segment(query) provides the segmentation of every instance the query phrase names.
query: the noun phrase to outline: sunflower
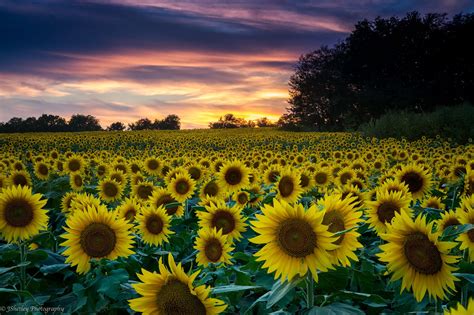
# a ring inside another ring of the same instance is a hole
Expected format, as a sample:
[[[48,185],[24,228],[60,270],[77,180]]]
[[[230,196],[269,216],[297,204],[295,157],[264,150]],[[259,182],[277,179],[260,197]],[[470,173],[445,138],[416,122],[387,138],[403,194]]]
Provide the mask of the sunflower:
[[[66,232],[61,236],[67,240],[60,244],[68,248],[62,253],[66,257],[66,263],[71,263],[72,267],[77,265],[77,272],[81,274],[86,273],[90,270],[90,260],[106,258],[114,260],[118,257],[127,257],[134,253],[131,249],[133,245],[132,236],[130,232],[132,225],[128,223],[126,219],[117,219],[114,212],[109,212],[103,204],[98,207],[90,206],[83,211],[75,211],[66,221],[67,227],[64,228]]]
[[[421,205],[422,207],[427,208],[431,208],[440,210],[444,210],[446,206],[445,205],[442,201],[440,197],[432,196],[426,199],[425,199]]]
[[[469,168],[464,178],[464,192],[466,196],[474,195],[474,170]]]
[[[456,212],[452,210],[441,213],[441,218],[435,221],[435,225],[437,230],[443,232],[447,227],[452,226],[459,225],[460,223]]]
[[[201,199],[203,199],[207,197],[214,197],[218,198],[222,195],[223,191],[214,179],[210,179],[201,186],[199,195]]]
[[[169,269],[165,267],[161,257],[159,261],[159,273],[153,272],[149,272],[144,269],[141,270],[142,274],[136,274],[141,282],[131,285],[141,297],[129,300],[130,309],[148,315],[154,314],[161,315],[189,314],[204,315],[212,315],[222,313],[227,307],[222,300],[209,297],[210,293],[210,289],[204,285],[194,287],[193,283],[199,273],[199,270],[189,276],[185,273],[180,262],[177,266],[172,255],[168,254],[168,261]]]
[[[474,262],[474,228],[472,228],[466,232],[462,233],[458,236],[457,241],[461,243],[460,248],[462,250],[468,250],[469,260],[471,263]],[[462,224],[474,224],[474,211],[471,207],[468,212],[458,209],[457,214],[458,214],[459,222]]]
[[[376,230],[378,234],[385,233],[387,229],[387,225],[389,225],[394,217],[396,213],[404,212],[411,216],[412,211],[409,207],[410,201],[408,198],[402,196],[402,193],[398,191],[389,192],[387,191],[378,191],[376,200],[368,202],[369,209],[367,211],[368,218],[367,221],[370,225],[370,226]]]
[[[265,193],[262,189],[260,185],[256,184],[252,185],[246,190],[250,193],[248,204],[251,206],[255,206],[259,204],[263,199],[263,197]]]
[[[76,193],[76,196],[71,199],[70,204],[70,208],[69,214],[71,214],[77,211],[81,211],[81,212],[85,210],[90,206],[97,207],[99,207],[101,203],[99,199],[90,194],[86,193],[84,193],[80,194]]]
[[[222,234],[222,230],[218,230],[215,228],[210,229],[208,228],[202,228],[198,231],[198,235],[196,239],[194,248],[198,250],[196,260],[199,265],[205,267],[212,263],[216,263],[231,264],[230,257],[231,259],[230,252],[233,250],[232,243],[228,241],[226,236]]]
[[[62,197],[61,202],[61,211],[66,214],[68,214],[71,210],[72,205],[72,201],[77,197],[78,193],[76,192],[68,192]]]
[[[312,189],[314,186],[312,175],[310,171],[306,170],[302,170],[301,172],[300,170],[300,185],[304,193]]]
[[[403,166],[401,170],[396,173],[396,178],[401,182],[405,183],[408,187],[409,191],[412,195],[414,199],[420,199],[430,190],[432,183],[430,176],[426,170],[420,166],[413,164]]]
[[[170,192],[171,196],[179,202],[183,202],[192,197],[195,187],[195,181],[190,177],[189,173],[185,172],[178,172],[174,178],[170,180],[168,187],[168,191]]]
[[[247,167],[239,161],[235,160],[234,161],[225,163],[217,174],[218,178],[217,179],[218,184],[229,192],[235,192],[249,185],[249,171]]]
[[[121,199],[123,190],[123,186],[114,180],[109,178],[105,178],[99,182],[98,187],[99,195],[101,199],[107,202],[112,202]]]
[[[318,207],[325,210],[325,212],[322,223],[327,226],[329,232],[334,233],[356,228],[362,220],[361,218],[362,212],[354,209],[351,198],[341,199],[340,195],[327,195],[318,202]],[[339,264],[346,267],[350,266],[349,258],[355,261],[359,261],[354,252],[363,245],[357,240],[360,235],[356,230],[351,230],[338,237],[334,244],[338,245],[338,248],[328,251],[333,259],[332,260],[333,264]]]
[[[269,273],[276,271],[275,279],[280,278],[281,282],[290,281],[297,275],[304,276],[309,270],[316,282],[318,279],[317,270],[326,271],[331,267],[331,258],[328,251],[335,250],[338,246],[332,243],[336,240],[332,235],[327,226],[322,223],[325,211],[318,211],[315,205],[311,206],[306,212],[301,204],[291,205],[284,201],[274,200],[274,206],[266,205],[262,207],[262,214],[256,214],[256,221],[252,221],[252,229],[259,235],[249,240],[256,244],[264,244],[263,248],[256,253],[257,261],[265,261],[262,268],[268,268]]]
[[[118,218],[124,218],[130,222],[133,222],[138,214],[141,212],[141,204],[133,198],[125,198],[123,201],[115,210]]]
[[[143,165],[146,173],[150,175],[154,175],[157,176],[161,174],[161,170],[162,164],[157,158],[153,157],[149,157],[144,161]]]
[[[70,176],[69,180],[71,188],[76,191],[79,191],[83,189],[84,185],[84,176],[79,173],[72,173]]]
[[[356,174],[354,170],[348,167],[345,167],[338,172],[337,177],[338,183],[342,186],[346,185],[350,180],[356,177]]]
[[[40,230],[46,230],[48,223],[47,211],[43,208],[46,204],[47,200],[41,200],[41,194],[33,194],[31,188],[23,186],[12,186],[3,189],[0,193],[0,232],[2,236],[7,242],[11,242],[27,240],[39,233]]]
[[[294,174],[290,169],[286,168],[281,170],[279,179],[275,184],[275,189],[277,194],[276,196],[279,200],[283,200],[289,203],[293,203],[297,201],[300,195],[303,191],[300,185],[300,179],[299,174]]]
[[[223,200],[216,203],[211,202],[210,206],[205,207],[207,211],[200,211],[196,213],[199,219],[199,226],[202,228],[206,227],[211,228],[216,228],[222,231],[223,234],[228,236],[229,240],[237,239],[238,241],[241,237],[241,233],[246,230],[246,224],[240,208],[235,206],[231,207],[227,206]]]
[[[7,177],[0,173],[0,193],[2,189],[9,186]]]
[[[65,170],[69,173],[81,173],[84,171],[85,167],[85,163],[84,159],[80,156],[75,155],[68,158],[64,166]]]
[[[401,291],[412,289],[416,299],[419,303],[423,298],[427,292],[430,297],[445,299],[447,298],[446,292],[455,291],[454,281],[459,280],[451,273],[458,268],[451,266],[458,261],[458,257],[449,255],[449,251],[456,246],[455,242],[442,241],[439,239],[440,233],[431,233],[434,221],[429,224],[426,223],[426,218],[420,215],[413,221],[407,212],[397,213],[391,225],[389,225],[387,233],[380,235],[387,243],[380,246],[382,252],[377,255],[382,262],[388,263],[387,267],[388,271],[392,274],[391,281],[395,281],[402,278]]]
[[[470,315],[474,314],[474,298],[470,298],[468,302],[467,308],[463,308],[465,307],[460,303],[458,303],[455,307],[451,307],[449,310],[445,310],[444,313],[444,315]]]
[[[143,182],[139,182],[137,185],[133,185],[132,188],[133,195],[139,202],[143,203],[147,202],[152,195],[155,190],[155,187],[152,182],[144,181]]]
[[[166,212],[165,207],[159,206],[161,207],[144,207],[141,213],[137,216],[138,228],[139,232],[142,236],[142,240],[147,244],[154,245],[160,245],[164,242],[168,242],[168,236],[175,233],[170,230],[170,224],[171,218]]]
[[[172,197],[171,193],[165,189],[160,187],[154,191],[152,195],[149,200],[150,205],[157,208],[161,206],[165,207],[167,214],[171,216],[173,215],[177,217],[181,217],[184,213],[184,208],[182,204],[176,205],[169,205],[172,204],[178,203],[178,201]]]
[[[17,185],[31,187],[32,185],[31,177],[27,171],[23,170],[16,170],[11,172],[8,179],[11,186],[19,186]]]
[[[250,199],[250,194],[246,191],[240,191],[234,194],[233,194],[232,198],[236,203],[238,205],[243,208],[244,207],[246,206]]]
[[[264,172],[263,177],[264,183],[267,185],[275,184],[280,176],[281,172],[281,167],[277,165],[272,165]]]
[[[322,167],[317,169],[316,169],[313,175],[314,182],[317,187],[319,187],[323,188],[329,185],[332,179],[331,170],[327,167]]]
[[[50,174],[50,170],[47,164],[43,162],[37,162],[36,164],[35,162],[34,170],[35,176],[40,180],[47,180]]]
[[[385,179],[387,180],[381,181],[380,180],[381,184],[378,187],[376,191],[386,191],[390,192],[399,191],[402,193],[402,197],[405,197],[411,200],[412,198],[412,194],[410,193],[408,185],[407,186],[404,182],[400,182],[398,179],[390,178]]]

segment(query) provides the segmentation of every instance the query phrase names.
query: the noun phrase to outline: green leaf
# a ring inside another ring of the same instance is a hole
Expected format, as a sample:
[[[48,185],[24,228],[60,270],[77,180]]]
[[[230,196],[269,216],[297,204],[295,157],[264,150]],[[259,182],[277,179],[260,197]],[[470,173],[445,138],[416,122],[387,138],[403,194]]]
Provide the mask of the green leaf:
[[[214,287],[211,291],[215,294],[227,293],[232,292],[244,291],[254,289],[259,289],[262,287],[258,286],[252,286],[234,285],[224,285],[226,286]]]
[[[14,269],[17,268],[24,266],[26,266],[30,265],[30,263],[28,260],[27,262],[21,263],[15,266],[9,267],[0,267],[0,274],[2,274]]]
[[[117,269],[110,272],[110,275],[107,276],[98,283],[97,292],[105,295],[111,298],[115,299],[119,293],[120,289],[121,289],[120,284],[128,281],[129,276],[125,269]]]
[[[57,273],[57,272],[67,268],[70,266],[67,264],[52,264],[54,265],[42,266],[39,271],[46,275],[47,274]]]
[[[313,307],[308,314],[309,315],[337,315],[341,314],[348,315],[355,315],[364,314],[364,312],[357,308],[351,305],[337,302],[323,307]]]
[[[272,289],[268,298],[266,308],[268,309],[270,308],[277,303],[284,297],[288,294],[288,292],[298,285],[304,278],[298,278],[291,281],[286,281],[282,283],[281,281],[277,281],[274,285]]]
[[[339,236],[351,231],[356,229],[359,228],[359,225],[357,225],[353,227],[345,230],[339,231],[333,234],[335,236]]]
[[[474,229],[474,224],[464,224],[462,225],[453,225],[446,228],[443,232],[442,237],[443,239],[457,235],[468,231],[472,229]]]
[[[474,284],[474,274],[460,273],[453,273],[454,276],[458,277],[463,278],[472,284]]]

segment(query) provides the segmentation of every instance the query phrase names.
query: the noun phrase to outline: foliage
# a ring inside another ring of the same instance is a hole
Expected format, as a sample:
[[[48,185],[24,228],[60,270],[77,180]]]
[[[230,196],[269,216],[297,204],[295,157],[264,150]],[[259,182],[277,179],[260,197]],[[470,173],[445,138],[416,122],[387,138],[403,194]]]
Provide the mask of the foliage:
[[[422,16],[416,12],[411,12],[404,17],[378,18],[372,21],[366,19],[356,23],[355,28],[345,40],[331,48],[324,46],[301,57],[289,82],[290,88],[289,112],[290,118],[298,124],[320,130],[338,130],[356,128],[360,124],[377,118],[388,110],[410,110],[416,112],[428,112],[439,106],[453,106],[465,101],[474,102],[474,88],[473,71],[474,67],[473,48],[469,43],[474,34],[474,14],[459,14],[448,20],[444,14],[429,14]]]
[[[448,138],[457,143],[464,143],[471,142],[474,137],[474,127],[472,123],[472,117],[474,117],[474,106],[469,104],[464,104],[452,108],[446,107],[441,107],[430,113],[415,113],[407,111],[399,112],[390,112],[371,122],[361,125],[359,129],[364,135],[372,137],[383,138],[393,137],[396,138],[405,138],[409,140],[419,139],[422,137],[428,137],[433,138],[442,136]]]

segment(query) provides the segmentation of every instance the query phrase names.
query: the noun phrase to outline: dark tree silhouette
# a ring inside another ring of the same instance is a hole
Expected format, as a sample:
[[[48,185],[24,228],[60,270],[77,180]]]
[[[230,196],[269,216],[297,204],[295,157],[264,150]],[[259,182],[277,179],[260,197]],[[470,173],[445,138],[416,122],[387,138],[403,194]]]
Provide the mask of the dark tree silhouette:
[[[234,114],[230,113],[229,113],[219,118],[218,121],[209,123],[209,127],[212,129],[217,129],[234,128],[249,127],[248,123],[245,119],[241,118],[237,118]]]
[[[266,117],[262,117],[264,118],[257,119],[255,123],[257,127],[274,127],[277,125],[271,121]]]
[[[108,126],[106,130],[109,131],[122,131],[127,127],[121,122],[115,122]]]
[[[155,129],[168,130],[179,130],[181,126],[180,118],[176,115],[169,115],[160,121],[155,121],[157,124],[157,128]]]
[[[444,14],[428,14],[423,17],[418,12],[412,12],[401,18],[394,17],[386,19],[379,17],[372,21],[364,20],[357,23],[353,32],[342,42],[331,48],[324,47],[302,56],[297,64],[295,73],[290,79],[290,105],[288,113],[280,122],[299,125],[322,130],[334,130],[355,127],[361,123],[378,117],[390,109],[394,110],[408,109],[420,112],[433,110],[438,106],[444,105],[451,106],[465,101],[474,102],[474,50],[470,42],[474,36],[474,14],[462,14],[454,16],[452,20],[448,20]]]
[[[142,118],[133,123],[131,123],[128,125],[130,130],[149,130],[154,129],[153,126],[153,124],[151,120],[147,118]]]
[[[97,131],[102,130],[102,129],[97,118],[91,115],[74,114],[76,115],[72,115],[70,120],[68,124],[70,132],[71,131],[75,131],[73,132],[82,131]]]

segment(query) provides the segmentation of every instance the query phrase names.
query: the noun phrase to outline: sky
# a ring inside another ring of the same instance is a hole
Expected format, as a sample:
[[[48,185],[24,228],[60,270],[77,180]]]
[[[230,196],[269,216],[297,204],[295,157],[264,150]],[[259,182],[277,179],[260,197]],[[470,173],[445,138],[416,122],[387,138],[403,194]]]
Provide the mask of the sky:
[[[104,127],[115,121],[130,123],[140,118],[161,119],[170,114],[176,114],[181,118],[182,128],[206,128],[209,123],[229,112],[246,119],[266,117],[276,121],[286,110],[288,97],[288,80],[300,55],[317,49],[322,45],[332,46],[345,38],[359,19],[392,16],[404,16],[407,12],[416,10],[422,13],[441,12],[451,14],[473,12],[474,0],[390,0],[252,1],[240,0],[228,1],[166,0],[162,1],[140,0],[77,1],[67,0],[0,0],[0,121],[6,121],[13,117],[39,116],[44,113],[53,114],[68,118],[74,113],[95,115]]]

